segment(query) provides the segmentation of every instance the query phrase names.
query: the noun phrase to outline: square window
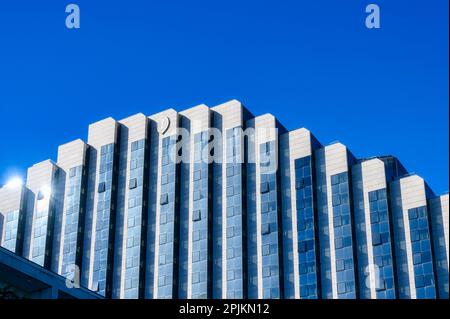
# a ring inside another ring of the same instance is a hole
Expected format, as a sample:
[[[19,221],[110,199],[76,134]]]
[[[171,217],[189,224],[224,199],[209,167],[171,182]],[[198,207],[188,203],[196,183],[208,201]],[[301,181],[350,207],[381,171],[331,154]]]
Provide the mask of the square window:
[[[347,259],[344,260],[345,267],[344,265],[345,269],[349,270],[347,269],[352,269],[353,267],[353,259],[351,258]]]
[[[369,202],[373,202],[378,200],[377,193],[376,191],[372,191],[374,192],[369,192]]]
[[[300,158],[296,160],[295,161],[295,168],[297,169],[301,168],[305,165],[304,160],[306,158]]]
[[[265,235],[270,234],[270,224],[266,223],[267,224],[262,224],[261,227],[261,231],[262,235]]]
[[[270,277],[271,275],[271,271],[270,267],[263,267],[263,277]]]
[[[306,263],[302,263],[301,262],[299,271],[301,275],[307,274],[308,272],[308,267]]]
[[[354,283],[352,282],[346,282],[346,292],[348,292],[348,293],[353,291],[354,289]]]
[[[234,188],[233,186],[229,186],[228,188],[227,186],[226,192],[226,196],[229,197],[234,195]]]
[[[306,240],[306,245],[307,247],[306,246],[307,251],[313,250],[314,248],[314,240],[309,240],[307,242]]]
[[[372,224],[380,222],[379,221],[379,216],[378,212],[375,212],[370,214],[371,218],[371,222]]]
[[[338,294],[342,294],[346,293],[346,287],[345,282],[341,282],[343,283],[338,283],[337,287],[338,289]]]
[[[166,192],[165,194],[161,194],[160,203],[161,205],[165,205],[168,204],[169,200],[168,198],[168,194]]]
[[[200,210],[196,210],[193,212],[193,216],[192,219],[194,222],[202,220],[201,219],[201,212]]]
[[[352,240],[351,236],[345,236],[347,237],[343,237],[343,245],[344,247],[348,247],[352,245]]]
[[[379,200],[377,203],[378,212],[379,211],[383,211],[387,209],[387,201],[385,200]]]
[[[420,240],[420,231],[416,230],[412,231],[411,232],[411,242],[416,242]]]
[[[234,168],[232,167],[228,167],[226,170],[226,176],[229,177],[233,176],[234,174]]]
[[[308,285],[308,296],[309,294],[311,296],[316,295],[316,286],[314,285]]]
[[[165,234],[161,234],[159,238],[159,243],[162,244],[166,244],[167,242],[167,235]]]
[[[336,238],[335,241],[335,249],[338,249],[343,248],[343,242],[342,238]]]
[[[389,241],[390,236],[388,232],[383,232],[385,233],[381,233],[381,241],[384,245],[384,243],[388,243]]]
[[[197,190],[199,191],[195,191],[194,194],[194,201],[200,200],[202,197],[201,191]]]
[[[160,218],[160,224],[162,225],[167,223],[167,214],[165,213],[161,213]]]
[[[341,197],[338,195],[333,195],[332,198],[332,204],[333,206],[337,206],[341,204]]]
[[[200,239],[200,231],[194,231],[193,234],[193,241],[199,241]]]
[[[341,194],[340,197],[340,203],[343,204],[347,204],[349,201],[349,196],[346,194]]]
[[[161,176],[161,184],[164,185],[168,184],[169,180],[168,174],[165,174]]]
[[[200,252],[198,251],[194,251],[192,254],[192,260],[193,262],[197,262],[200,261]]]
[[[196,272],[192,274],[192,283],[199,283],[200,281],[200,273]]]
[[[394,288],[394,279],[392,278],[387,278],[386,280],[385,278],[385,283],[386,289],[390,289]]]
[[[376,291],[382,291],[386,290],[386,285],[385,280],[381,279],[379,280],[378,281],[376,287]]]
[[[165,286],[165,277],[164,275],[160,275],[158,279],[158,284],[160,287]]]
[[[378,210],[379,220],[381,222],[386,221],[387,219],[388,214],[387,210],[380,210],[379,212]]]
[[[427,251],[423,251],[421,255],[422,263],[424,263],[431,262],[432,258],[431,256],[431,252],[429,250]]]
[[[418,215],[417,213],[417,209],[410,209],[408,212],[409,218],[410,220],[415,219],[417,219]]]
[[[166,263],[166,255],[162,254],[159,256],[159,265],[165,265]]]
[[[381,245],[382,243],[381,235],[378,233],[373,233],[372,236],[372,245],[375,246]]]
[[[429,234],[427,229],[423,229],[425,230],[421,230],[420,233],[420,239],[423,240],[429,239]]]
[[[303,178],[299,178],[296,182],[296,189],[300,189],[304,188],[305,184],[304,180]]]
[[[301,253],[303,253],[307,251],[307,245],[305,241],[301,241],[300,243],[299,241],[298,247],[298,251]]]
[[[230,227],[228,227],[226,232],[227,236],[227,238],[231,238],[234,237],[234,227],[232,226]]]
[[[418,217],[427,217],[427,214],[426,207],[424,206],[422,207],[417,208],[417,211]]]
[[[302,231],[306,229],[307,224],[306,221],[298,221],[298,230]]]
[[[341,240],[343,240],[343,243],[344,247],[348,247],[352,245],[352,237],[350,236],[346,236],[348,237],[345,237]]]
[[[335,185],[339,184],[339,175],[335,175],[331,176],[331,185]]]
[[[129,189],[132,190],[130,189],[135,189],[137,186],[137,180],[138,179],[134,178],[130,180],[129,185]]]
[[[270,255],[270,245],[263,245],[262,250],[263,257],[264,256]]]
[[[263,182],[265,183],[261,183],[261,193],[268,193],[270,189],[269,188],[269,183],[267,182]]]
[[[413,263],[414,265],[421,264],[422,262],[422,257],[421,253],[417,253],[413,255]]]
[[[312,182],[311,177],[304,177],[303,180],[304,187],[311,186],[312,184]]]
[[[201,179],[201,170],[198,170],[194,172],[194,181],[196,181]]]
[[[337,271],[341,271],[345,270],[345,265],[344,260],[340,259],[342,260],[337,260],[336,263],[336,269]]]
[[[425,275],[424,278],[424,285],[426,286],[430,286],[434,285],[434,280],[432,275]]]
[[[139,205],[136,197],[131,197],[130,199],[129,197],[128,204],[128,208],[133,208]]]
[[[337,216],[335,217],[334,218],[334,225],[335,229],[336,227],[340,227],[342,224],[342,218],[341,216]]]
[[[415,284],[416,288],[421,288],[425,286],[425,283],[424,276],[420,275],[421,276],[416,276],[415,279]]]
[[[132,152],[138,150],[138,141],[134,141],[136,142],[132,142],[131,145],[131,150]]]
[[[227,217],[231,217],[234,216],[234,206],[231,206],[227,207]]]
[[[105,182],[100,182],[98,185],[98,193],[102,193],[105,192],[106,188],[106,186]]]
[[[381,189],[377,191],[377,195],[378,199],[384,199],[388,198],[386,196],[386,191],[385,189]]]
[[[390,255],[386,255],[384,256],[383,257],[383,266],[386,266],[391,265],[391,259]]]

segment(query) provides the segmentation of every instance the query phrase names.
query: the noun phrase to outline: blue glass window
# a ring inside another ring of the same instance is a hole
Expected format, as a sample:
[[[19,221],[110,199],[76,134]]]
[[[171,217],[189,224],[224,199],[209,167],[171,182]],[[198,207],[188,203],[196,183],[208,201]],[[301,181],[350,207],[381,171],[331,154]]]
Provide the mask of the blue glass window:
[[[113,168],[115,145],[113,144],[109,144],[101,147],[100,158],[100,168],[98,180],[98,202],[96,216],[95,243],[94,250],[93,287],[93,288],[97,288],[99,294],[105,296],[107,289],[107,269],[109,269],[108,258],[110,247],[109,241],[110,235],[110,224],[115,222],[111,219],[112,206]]]
[[[334,229],[335,239],[334,237],[335,247],[337,278],[337,282],[338,298],[347,299],[352,299],[356,298],[355,283],[355,274],[354,263],[351,222],[349,198],[350,194],[349,193],[348,172],[345,172],[331,176],[333,216],[333,222],[338,222],[333,225]]]
[[[5,248],[13,252],[16,252],[16,246],[18,234],[19,218],[19,210],[15,210],[17,211],[13,211],[6,213],[6,218],[4,226],[5,228],[4,239],[2,245]],[[1,232],[1,227],[0,230]]]
[[[263,276],[263,298],[268,299],[274,299],[282,297],[280,282],[279,247],[279,230],[278,223],[277,180],[276,172],[273,172],[269,164],[275,162],[276,151],[275,153],[276,146],[274,141],[260,144],[260,158],[268,160],[260,163],[261,191],[261,221],[262,245],[270,245],[270,254],[266,255],[262,257]]]
[[[141,245],[142,237],[141,232],[143,224],[143,191],[145,147],[145,139],[131,143],[130,163],[133,163],[130,168],[129,190],[128,197],[129,201],[126,237],[127,243],[125,254],[126,265],[124,277],[127,284],[124,290],[124,297],[128,299],[135,299],[139,297],[139,275],[141,264]]]
[[[77,263],[77,244],[79,228],[79,224],[82,220],[81,215],[81,202],[83,166],[81,166],[70,168],[69,175],[68,186],[70,190],[67,194],[66,199],[66,208],[64,226],[64,235],[62,259],[62,276],[68,276],[71,269],[67,268]]]
[[[208,147],[209,133],[206,131],[194,135],[194,161],[193,165],[194,172],[197,172],[193,182],[193,187],[194,197],[192,214],[198,214],[192,217],[200,218],[194,222],[192,226],[192,232],[193,240],[191,253],[193,258],[197,254],[201,257],[196,262],[192,257],[192,298],[197,299],[204,299],[209,297],[208,285],[211,274],[209,270],[209,257],[211,253],[209,250],[208,240],[210,230],[208,224],[209,218],[208,213],[210,208],[207,195],[209,191],[209,165],[207,159],[202,159],[203,152],[202,151]]]
[[[244,278],[243,233],[243,228],[242,183],[241,145],[242,138],[240,126],[226,131],[226,164],[226,175],[227,189],[225,194],[226,198],[226,221],[227,225],[226,244],[227,249],[226,256],[222,257],[226,259],[226,283],[223,283],[227,286],[226,293],[226,298],[244,298]]]
[[[299,280],[298,284],[300,288],[300,298],[305,299],[317,299],[319,290],[318,266],[317,262],[318,254],[316,242],[316,231],[315,221],[316,217],[314,211],[316,208],[314,204],[314,195],[312,186],[313,182],[313,165],[311,155],[294,160],[295,174],[295,180],[296,190],[295,195],[296,209],[295,213],[297,218],[297,240],[296,248],[298,252],[298,260]],[[337,224],[342,221],[336,219]]]
[[[408,210],[408,214],[410,227],[410,233],[412,245],[413,262],[414,268],[416,294],[418,299],[432,299],[436,298],[436,289],[434,279],[434,273],[432,257],[432,253],[429,232],[430,234],[428,219],[428,213],[426,205],[421,207],[413,208]]]
[[[382,188],[368,193],[370,205],[370,221],[371,227],[374,262],[377,267],[376,274],[378,277],[375,281],[377,298],[380,299],[393,299],[396,295],[394,284],[394,269],[391,261],[393,257],[393,253],[390,229],[390,222],[388,217],[386,188]]]

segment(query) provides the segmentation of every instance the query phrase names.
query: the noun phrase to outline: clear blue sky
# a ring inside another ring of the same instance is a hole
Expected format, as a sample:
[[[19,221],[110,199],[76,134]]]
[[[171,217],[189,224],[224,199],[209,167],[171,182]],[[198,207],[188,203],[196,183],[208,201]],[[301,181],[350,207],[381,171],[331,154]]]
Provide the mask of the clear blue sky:
[[[78,138],[86,139],[88,124],[109,116],[120,119],[139,112],[149,115],[170,107],[180,110],[203,103],[213,106],[231,99],[240,99],[255,115],[271,112],[289,129],[307,127],[325,144],[337,140],[346,144],[357,157],[390,154],[398,156],[409,171],[422,175],[437,193],[447,191],[449,178],[449,129],[448,0],[375,0],[365,1],[307,0],[259,1],[241,0],[169,0],[149,1],[57,0],[1,1],[0,8],[0,184],[16,173],[25,176],[27,166],[49,158],[56,160],[57,146]],[[81,30],[68,30],[65,26],[65,6],[70,3],[78,3],[81,10]],[[375,3],[381,7],[381,30],[365,29],[365,5]]]

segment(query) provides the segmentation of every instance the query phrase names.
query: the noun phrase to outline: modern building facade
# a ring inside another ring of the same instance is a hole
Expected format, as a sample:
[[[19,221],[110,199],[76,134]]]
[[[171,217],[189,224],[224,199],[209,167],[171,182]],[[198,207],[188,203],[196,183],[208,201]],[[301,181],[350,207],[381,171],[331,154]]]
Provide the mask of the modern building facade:
[[[46,161],[30,167],[25,185],[7,185],[0,189],[0,246],[107,298],[122,299],[153,299],[172,298],[195,299],[278,299],[396,299],[449,298],[449,214],[448,195],[436,196],[421,177],[408,173],[396,157],[384,156],[359,159],[342,143],[323,145],[305,128],[289,131],[270,114],[255,117],[237,100],[210,108],[203,104],[180,112],[171,109],[149,116],[138,114],[119,121],[109,118],[90,125],[87,142],[78,140],[59,146],[57,162]]]

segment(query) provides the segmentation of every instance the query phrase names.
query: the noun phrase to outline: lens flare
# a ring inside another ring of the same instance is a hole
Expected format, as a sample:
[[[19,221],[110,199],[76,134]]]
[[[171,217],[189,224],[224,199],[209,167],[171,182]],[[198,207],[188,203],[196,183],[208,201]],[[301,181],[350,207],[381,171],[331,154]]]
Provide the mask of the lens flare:
[[[19,177],[16,177],[12,178],[7,182],[6,187],[12,189],[16,189],[20,188],[23,184],[23,180]]]

